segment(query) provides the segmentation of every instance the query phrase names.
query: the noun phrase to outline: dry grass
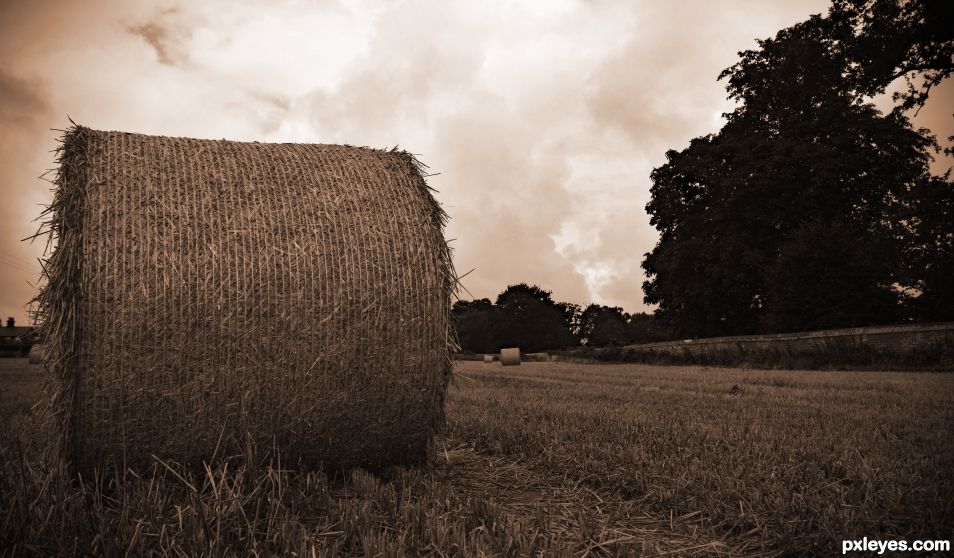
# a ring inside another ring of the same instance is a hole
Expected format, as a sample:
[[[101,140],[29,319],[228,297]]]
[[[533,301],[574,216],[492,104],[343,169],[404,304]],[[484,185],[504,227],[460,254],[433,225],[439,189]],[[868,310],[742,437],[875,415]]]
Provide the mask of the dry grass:
[[[644,508],[676,516],[698,513],[700,531],[732,548],[770,552],[782,550],[824,555],[834,552],[833,541],[851,537],[888,538],[954,538],[954,445],[950,434],[954,419],[954,376],[947,374],[832,372],[777,372],[634,365],[604,365],[542,364],[504,372],[474,367],[468,387],[455,396],[450,419],[452,437],[472,440],[478,449],[496,454],[517,456],[550,475],[566,475],[594,489],[639,502]]]
[[[0,370],[6,378],[18,378],[20,388],[3,402],[5,432],[0,480],[0,545],[7,555],[41,555],[272,556],[540,556],[809,556],[838,554],[842,538],[954,539],[954,454],[950,434],[954,419],[954,376],[942,374],[800,372],[527,362],[519,368],[489,367],[480,362],[462,363],[448,397],[448,433],[439,441],[435,467],[428,469],[391,468],[375,476],[358,469],[338,477],[292,470],[276,462],[258,468],[234,459],[200,473],[157,462],[140,477],[108,477],[73,483],[31,465],[38,448],[28,401],[37,394],[27,378],[38,370],[19,359],[22,370]]]
[[[441,423],[453,344],[450,299],[455,279],[442,229],[446,217],[425,183],[422,165],[409,153],[336,145],[266,144],[149,136],[74,127],[65,133],[58,155],[57,188],[44,225],[54,249],[45,265],[46,282],[38,298],[52,396],[49,432],[63,438],[57,446],[78,470],[91,473],[94,465],[109,459],[120,468],[148,469],[152,454],[201,468],[202,461],[256,450],[255,460],[265,464],[277,450],[285,461],[311,467],[419,463],[431,455],[433,435]]]

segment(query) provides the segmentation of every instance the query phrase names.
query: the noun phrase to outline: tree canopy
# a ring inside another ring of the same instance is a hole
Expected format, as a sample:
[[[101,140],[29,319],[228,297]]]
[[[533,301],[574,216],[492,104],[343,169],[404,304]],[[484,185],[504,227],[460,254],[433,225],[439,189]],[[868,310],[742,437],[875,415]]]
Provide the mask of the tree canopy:
[[[898,78],[904,78],[906,89],[895,94],[899,110],[906,110],[925,103],[932,88],[949,77],[954,69],[954,11],[947,0],[925,0],[911,1],[889,0],[834,0],[828,16],[834,30],[829,40],[841,43],[847,62],[847,75],[851,77],[855,89],[867,95],[880,94]]]
[[[621,346],[629,343],[628,318],[620,307],[610,307],[597,304],[591,304],[583,310],[580,318],[581,328],[581,335],[586,341],[587,346],[593,347],[614,346]]]
[[[452,309],[452,315],[454,319],[458,338],[458,342],[462,349],[476,353],[492,353],[498,351],[501,347],[500,335],[496,326],[499,320],[497,310],[488,298],[469,301],[460,300],[456,302]]]
[[[537,352],[574,346],[578,344],[577,330],[578,306],[553,301],[550,292],[534,286],[521,283],[509,286],[497,296],[495,304],[488,299],[469,301],[457,301],[452,310],[462,350],[478,353],[492,353],[506,347],[518,347],[527,352]]]
[[[569,348],[580,345],[582,340],[590,347],[615,346],[668,339],[668,333],[653,316],[645,314],[627,314],[621,308],[590,304],[584,311],[576,304],[554,301],[550,292],[537,286],[522,284],[508,286],[496,299],[496,305],[488,299],[455,302],[452,312],[456,325],[461,350],[474,353],[494,353],[505,347],[518,347],[527,353]]]
[[[928,168],[938,144],[926,130],[915,130],[901,109],[884,115],[871,104],[869,96],[887,87],[884,67],[923,71],[926,79],[939,81],[950,73],[935,52],[949,47],[950,40],[905,38],[886,61],[874,55],[874,37],[894,33],[895,24],[882,21],[892,2],[836,2],[828,17],[816,16],[779,32],[774,38],[759,41],[759,48],[740,53],[740,61],[719,75],[726,80],[729,97],[739,102],[720,132],[692,140],[686,149],[666,152],[667,163],[653,170],[651,200],[646,208],[661,240],[644,259],[646,303],[658,304],[658,314],[683,335],[703,336],[752,333],[757,331],[875,324],[898,320],[902,295],[897,283],[938,284],[916,276],[918,263],[905,262],[902,246],[945,226],[917,212],[932,184],[937,197],[949,196],[952,187],[947,177],[931,177]],[[936,270],[945,266],[937,261],[938,251],[920,244]],[[906,14],[918,10],[900,2],[895,7]],[[924,103],[914,93],[901,103]],[[879,257],[877,265],[866,265],[865,258]],[[908,22],[906,28],[937,24]],[[805,282],[808,269],[813,270],[811,286]],[[831,299],[845,300],[845,305],[829,303]],[[934,10],[927,16],[941,18]]]
[[[619,307],[612,307],[596,304],[589,304],[580,314],[579,320],[581,340],[589,347],[623,346],[631,344],[655,342],[670,339],[668,332],[652,315],[641,313],[628,314]]]
[[[503,345],[522,348],[525,352],[537,352],[575,345],[577,340],[572,331],[572,316],[567,316],[566,309],[552,300],[550,291],[546,291],[536,286],[530,286],[523,283],[509,286],[497,296],[496,305],[500,313],[499,331]]]

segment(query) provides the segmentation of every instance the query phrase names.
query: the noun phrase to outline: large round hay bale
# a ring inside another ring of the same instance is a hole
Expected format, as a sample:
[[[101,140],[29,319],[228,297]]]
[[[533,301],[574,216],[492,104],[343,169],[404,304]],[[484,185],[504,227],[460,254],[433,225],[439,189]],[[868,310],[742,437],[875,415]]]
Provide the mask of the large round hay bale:
[[[520,348],[503,348],[500,352],[500,361],[503,366],[520,365],[521,359]]]
[[[39,344],[33,344],[30,349],[28,355],[30,364],[41,364],[43,356],[43,346]]]
[[[446,216],[426,185],[421,166],[409,153],[338,145],[268,144],[148,136],[75,127],[66,132],[59,151],[57,185],[47,225],[56,243],[40,298],[40,315],[52,376],[52,399],[65,455],[81,471],[108,461],[134,469],[152,465],[151,455],[189,465],[240,453],[250,440],[258,460],[280,451],[283,465],[307,467],[420,463],[430,454],[433,434],[442,422],[453,340],[450,298],[455,279],[443,229]]]

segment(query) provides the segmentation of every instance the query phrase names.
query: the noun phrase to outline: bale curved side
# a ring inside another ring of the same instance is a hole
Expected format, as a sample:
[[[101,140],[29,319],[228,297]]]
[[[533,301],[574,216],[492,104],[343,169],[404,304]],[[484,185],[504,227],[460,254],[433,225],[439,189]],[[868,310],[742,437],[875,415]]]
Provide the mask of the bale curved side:
[[[32,345],[28,354],[30,364],[41,364],[43,357],[43,346],[39,344]]]
[[[521,359],[520,348],[503,348],[500,352],[500,361],[503,366],[520,365]]]
[[[60,444],[76,468],[85,471],[106,461],[134,469],[151,465],[152,454],[193,466],[254,447],[258,459],[280,451],[284,463],[308,467],[421,463],[430,454],[433,435],[441,423],[453,343],[450,301],[455,279],[443,230],[446,217],[425,182],[420,163],[404,152],[331,145],[267,144],[145,136],[75,127],[64,134],[57,187],[48,227],[57,246],[47,265],[47,281],[39,297],[42,334],[47,341],[55,426],[67,434]]]

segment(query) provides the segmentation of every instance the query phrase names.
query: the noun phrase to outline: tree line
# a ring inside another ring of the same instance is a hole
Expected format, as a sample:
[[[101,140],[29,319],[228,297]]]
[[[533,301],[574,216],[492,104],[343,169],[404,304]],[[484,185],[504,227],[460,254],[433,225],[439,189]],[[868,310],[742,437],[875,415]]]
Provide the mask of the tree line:
[[[594,347],[616,346],[665,340],[671,335],[653,316],[643,313],[628,314],[620,308],[591,304],[584,308],[576,304],[554,301],[550,292],[537,286],[522,283],[509,286],[492,302],[488,299],[460,300],[454,304],[452,311],[461,350],[474,353],[492,353],[506,347],[519,347],[526,352],[538,352],[584,345]]]

